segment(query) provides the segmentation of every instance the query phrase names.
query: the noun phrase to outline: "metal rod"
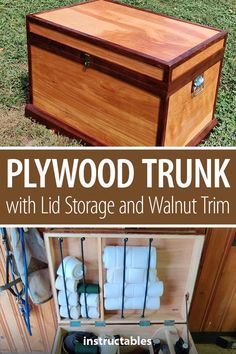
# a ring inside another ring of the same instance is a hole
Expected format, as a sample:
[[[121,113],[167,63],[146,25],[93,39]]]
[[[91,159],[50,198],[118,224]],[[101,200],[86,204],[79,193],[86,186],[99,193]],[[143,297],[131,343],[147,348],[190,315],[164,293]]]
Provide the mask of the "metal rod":
[[[64,260],[62,247],[63,239],[64,238],[58,238],[58,241],[60,254],[62,269],[63,281],[65,294],[67,310],[68,312],[69,319],[71,319],[69,304],[67,289],[65,273],[64,263],[63,258]]]
[[[125,292],[125,288],[126,272],[126,250],[128,239],[129,238],[125,238],[124,241],[124,249],[123,266],[123,280],[122,297],[122,305],[121,318],[124,318],[124,306]]]
[[[86,313],[86,318],[89,319],[88,312],[87,300],[86,289],[86,283],[85,272],[84,255],[84,243],[85,239],[83,236],[81,239],[81,247],[82,263],[83,280],[84,294],[85,307]]]
[[[149,240],[149,245],[148,262],[147,269],[146,284],[144,300],[144,302],[142,316],[140,317],[144,318],[145,316],[146,305],[148,289],[149,277],[150,271],[151,255],[151,247],[153,240],[151,237]]]
[[[186,310],[186,315],[187,331],[187,342],[189,349],[190,347],[190,343],[189,328],[189,319],[188,310],[188,306],[189,294],[188,292],[185,296]]]

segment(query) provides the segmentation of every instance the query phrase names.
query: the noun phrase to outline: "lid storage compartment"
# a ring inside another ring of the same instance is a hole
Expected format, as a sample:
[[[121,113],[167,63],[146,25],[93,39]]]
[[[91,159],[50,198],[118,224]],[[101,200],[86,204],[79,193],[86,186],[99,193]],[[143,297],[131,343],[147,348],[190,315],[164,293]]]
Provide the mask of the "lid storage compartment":
[[[62,320],[59,314],[59,308],[57,298],[57,292],[55,288],[56,271],[60,263],[60,259],[58,249],[58,238],[63,238],[63,256],[73,256],[81,260],[80,238],[84,237],[84,251],[85,265],[87,269],[86,282],[91,283],[99,284],[100,290],[100,317],[98,321],[104,322],[106,325],[110,324],[125,323],[142,324],[144,320],[151,323],[163,323],[169,320],[175,321],[177,323],[186,323],[186,304],[185,295],[189,294],[188,308],[190,305],[195,281],[197,274],[200,259],[204,240],[204,236],[194,235],[184,235],[130,234],[85,234],[75,233],[71,234],[65,233],[47,233],[45,239],[48,254],[54,297],[59,323],[69,324],[69,319]],[[104,284],[106,281],[106,270],[104,267],[103,258],[104,248],[107,246],[122,246],[126,236],[128,239],[127,246],[143,246],[148,247],[149,243],[149,239],[153,238],[152,247],[156,247],[157,253],[157,275],[160,281],[164,282],[164,293],[160,300],[160,310],[145,310],[145,318],[142,318],[142,310],[124,310],[124,318],[121,318],[121,311],[109,311],[104,308]],[[81,323],[95,323],[96,320],[80,318]]]

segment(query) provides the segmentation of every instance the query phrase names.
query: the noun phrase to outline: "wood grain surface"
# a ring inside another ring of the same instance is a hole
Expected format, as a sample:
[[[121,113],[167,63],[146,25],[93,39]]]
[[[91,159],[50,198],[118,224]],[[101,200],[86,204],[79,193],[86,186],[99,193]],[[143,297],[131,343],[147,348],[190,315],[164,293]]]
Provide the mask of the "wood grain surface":
[[[153,237],[153,247],[157,247],[158,257],[157,270],[159,279],[163,281],[165,286],[164,294],[161,298],[161,308],[156,311],[146,311],[145,319],[149,320],[154,323],[163,322],[166,320],[175,320],[182,323],[186,323],[185,298],[185,294],[189,292],[191,301],[194,286],[196,278],[204,240],[204,236],[194,235],[189,235],[167,234],[168,235],[148,234],[129,234],[128,246],[147,246],[149,237]],[[56,242],[58,237],[64,237],[64,256],[73,255],[81,259],[80,242],[80,237],[86,237],[85,245],[86,265],[90,269],[88,273],[88,280],[96,283],[99,282],[101,293],[103,296],[103,279],[106,279],[106,273],[103,267],[102,256],[104,247],[108,245],[123,245],[123,237],[118,234],[100,234],[98,233],[86,235],[86,233],[60,233],[55,233],[46,234],[46,240],[48,257],[52,262],[50,267],[52,284],[54,284],[56,270],[60,261],[58,255]],[[101,315],[100,320],[110,323],[137,323],[140,321],[141,311],[125,311],[125,318],[121,320],[120,311],[106,311],[106,309],[101,309]],[[69,324],[68,320],[58,317],[58,324]],[[54,294],[54,299],[57,311],[59,314],[56,291]],[[84,324],[93,322],[93,320],[81,319]],[[102,306],[103,300],[100,305]]]
[[[98,136],[100,141],[105,145],[128,145],[126,146],[144,145],[151,146],[155,145],[157,126],[157,121],[160,99],[151,94],[112,77],[90,68],[85,71],[83,65],[77,63],[33,46],[31,47],[32,56],[32,71],[33,101],[34,105],[67,124],[82,131],[91,136]]]
[[[162,81],[164,76],[164,70],[136,60],[131,58],[129,58],[98,46],[94,45],[82,40],[76,39],[68,35],[31,23],[30,26],[30,32],[34,33],[67,45],[93,55],[99,56],[101,58],[123,66],[124,67],[134,70],[140,73],[144,74]]]
[[[194,138],[213,118],[213,108],[215,99],[220,67],[220,62],[218,62],[205,72],[204,75],[205,83],[203,92],[196,97],[192,97],[191,91],[192,89],[192,81],[172,95],[170,96],[165,140],[165,146],[183,146],[188,144],[190,140]]]
[[[96,1],[74,6],[38,14],[38,18],[44,19],[51,22],[86,34],[115,44],[168,62],[172,60],[217,34],[219,31],[189,23],[147,12],[141,11],[137,9],[106,1],[99,0]]]

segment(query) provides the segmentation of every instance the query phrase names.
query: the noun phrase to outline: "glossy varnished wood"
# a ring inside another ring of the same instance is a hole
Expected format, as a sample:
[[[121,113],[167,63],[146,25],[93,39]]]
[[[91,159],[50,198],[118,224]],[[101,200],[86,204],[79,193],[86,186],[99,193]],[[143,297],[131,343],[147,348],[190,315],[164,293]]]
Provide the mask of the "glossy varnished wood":
[[[106,75],[91,68],[85,71],[82,65],[46,51],[32,46],[31,50],[32,54],[32,71],[33,93],[33,101],[34,105],[76,129],[84,131],[89,135],[94,136],[99,136],[99,140],[105,145],[155,145],[157,126],[157,118],[159,102],[159,98],[131,85]]]
[[[158,145],[175,146],[185,146],[199,143],[217,123],[214,116],[217,93],[226,39],[225,31],[193,23],[106,0],[97,0],[89,2],[82,3],[27,16],[28,44],[31,102],[26,108],[26,115],[38,119],[55,128],[73,136],[82,138],[91,145],[152,146]],[[203,72],[211,82],[200,96],[193,99],[190,92],[193,80]],[[90,68],[84,72],[81,67],[85,53],[90,55]],[[57,76],[53,71],[58,67]],[[211,72],[210,67],[218,68]]]
[[[99,56],[101,58],[123,66],[124,67],[134,70],[140,73],[145,74],[152,77],[162,81],[164,77],[164,70],[160,68],[146,64],[146,63],[132,59],[116,53],[112,51],[94,45],[82,40],[76,39],[68,35],[34,24],[30,24],[30,30],[31,32],[53,40],[58,42],[72,47],[93,55]]]
[[[219,33],[219,31],[209,28],[203,27],[155,14],[149,13],[118,4],[106,1],[99,0],[97,1],[71,7],[56,10],[37,15],[39,18],[86,34],[135,51],[168,62],[178,57],[184,53],[208,39]]]
[[[215,98],[220,68],[220,62],[213,66],[204,73],[205,83],[203,92],[193,98],[191,93],[192,87],[192,81],[172,95],[169,100],[169,106],[167,118],[167,123],[165,141],[165,146],[182,146],[186,145],[213,120],[213,105]]]

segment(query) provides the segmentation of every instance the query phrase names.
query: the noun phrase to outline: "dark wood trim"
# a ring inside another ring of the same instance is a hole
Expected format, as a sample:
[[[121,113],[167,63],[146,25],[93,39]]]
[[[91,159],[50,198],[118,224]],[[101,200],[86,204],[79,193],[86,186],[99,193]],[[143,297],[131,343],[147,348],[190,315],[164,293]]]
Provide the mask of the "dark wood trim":
[[[182,64],[193,57],[217,42],[225,38],[227,34],[227,32],[226,31],[222,31],[213,36],[214,37],[209,38],[198,45],[185,52],[168,63],[171,67],[171,70]]]
[[[218,123],[218,121],[214,118],[207,124],[205,128],[200,131],[186,146],[195,146],[199,145],[199,143],[209,135],[211,131]]]
[[[62,233],[66,232],[73,233],[89,233],[87,234],[94,233],[102,233],[107,234],[111,233],[118,234],[120,233],[125,234],[127,233],[132,234],[161,234],[159,235],[165,234],[169,234],[192,235],[197,235],[200,237],[205,237],[205,236],[207,229],[203,228],[124,228],[120,227],[116,228],[104,228],[99,229],[94,227],[90,228],[62,228],[58,227],[58,228],[47,229],[47,231],[45,232],[52,233]]]
[[[70,36],[77,39],[86,41],[91,44],[96,45],[103,48],[128,57],[144,63],[158,67],[162,69],[169,69],[168,63],[162,60],[156,58],[125,47],[119,45],[108,41],[103,40],[98,38],[79,31],[73,30],[65,26],[59,25],[47,20],[38,17],[34,15],[27,15],[30,22],[41,26]]]
[[[32,118],[44,124],[49,128],[53,128],[56,132],[60,132],[69,137],[78,139],[78,137],[85,141],[90,145],[102,146],[106,146],[99,141],[83,132],[79,131],[79,130],[72,127],[51,115],[48,114],[40,109],[36,108],[35,106],[31,104],[27,104],[25,108],[25,116],[31,118]]]
[[[123,81],[127,82],[155,95],[163,97],[167,91],[167,84],[162,81],[158,80],[146,75],[124,67],[118,64],[113,63],[99,57],[91,55],[90,60],[90,66],[86,69],[92,68],[99,71]],[[56,54],[60,56],[74,61],[79,63],[83,65],[84,61],[83,54],[84,56],[84,52],[77,49],[36,34],[30,32],[29,39],[29,44],[38,47],[52,53]]]
[[[29,26],[29,22],[27,17],[26,19],[26,26],[27,34],[26,32],[27,38],[27,48],[28,66],[28,76],[29,94],[29,101],[32,105],[33,103],[33,93],[32,84],[33,86],[32,79],[32,65],[31,56],[32,58],[31,51],[31,47],[29,41],[30,33]]]
[[[158,122],[157,133],[156,142],[156,146],[164,146],[165,134],[167,122],[168,113],[169,105],[169,97],[167,96],[161,99],[161,101],[159,111]]]
[[[171,95],[181,88],[182,87],[190,82],[196,77],[201,74],[202,74],[208,69],[218,62],[223,59],[224,55],[224,48],[223,48],[218,51],[196,65],[195,66],[184,73],[179,77],[170,83],[169,86],[168,94]]]

